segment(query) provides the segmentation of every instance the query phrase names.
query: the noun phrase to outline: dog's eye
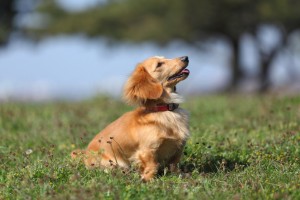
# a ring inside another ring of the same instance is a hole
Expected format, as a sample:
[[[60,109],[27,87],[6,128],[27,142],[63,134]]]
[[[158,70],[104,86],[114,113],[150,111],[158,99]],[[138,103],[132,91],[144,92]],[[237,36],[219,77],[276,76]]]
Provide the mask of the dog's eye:
[[[161,66],[165,63],[161,62],[158,62],[156,68],[162,67]]]

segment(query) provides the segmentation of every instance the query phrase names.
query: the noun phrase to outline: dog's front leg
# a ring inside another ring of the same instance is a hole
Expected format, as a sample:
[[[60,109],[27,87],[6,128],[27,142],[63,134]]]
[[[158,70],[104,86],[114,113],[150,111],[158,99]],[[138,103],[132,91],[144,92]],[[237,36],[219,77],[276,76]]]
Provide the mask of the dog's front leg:
[[[183,147],[179,149],[178,150],[175,154],[176,155],[172,156],[170,160],[169,159],[168,167],[171,172],[180,172],[179,167],[180,166],[178,166],[182,155],[183,149]]]
[[[158,162],[157,164],[155,153],[152,151],[147,150],[145,151],[144,151],[139,154],[140,164],[141,176],[142,180],[146,182],[154,178],[154,177],[157,173],[158,167]]]

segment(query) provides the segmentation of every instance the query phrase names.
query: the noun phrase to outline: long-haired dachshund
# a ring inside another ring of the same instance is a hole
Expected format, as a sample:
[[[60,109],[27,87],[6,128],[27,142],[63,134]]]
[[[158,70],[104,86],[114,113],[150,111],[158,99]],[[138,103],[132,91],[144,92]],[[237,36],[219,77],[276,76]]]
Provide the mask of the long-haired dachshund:
[[[156,56],[139,63],[127,81],[124,88],[124,100],[129,104],[138,106],[134,111],[126,113],[110,124],[98,134],[94,138],[89,144],[86,150],[76,150],[71,153],[72,158],[80,156],[84,161],[87,168],[104,167],[118,167],[128,168],[133,164],[137,165],[140,170],[142,181],[150,181],[156,174],[160,166],[176,167],[179,162],[186,141],[189,136],[188,115],[186,111],[179,107],[179,103],[182,103],[182,97],[176,93],[176,84],[188,77],[190,71],[186,68],[189,62],[188,56],[171,59]]]

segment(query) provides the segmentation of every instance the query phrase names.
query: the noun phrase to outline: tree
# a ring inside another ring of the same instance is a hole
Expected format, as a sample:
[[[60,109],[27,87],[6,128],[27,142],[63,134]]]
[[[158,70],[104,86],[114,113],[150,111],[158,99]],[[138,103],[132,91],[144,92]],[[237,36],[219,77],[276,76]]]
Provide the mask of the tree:
[[[13,29],[13,20],[16,14],[16,12],[14,8],[15,2],[16,1],[10,0],[1,0],[0,3],[0,46],[2,46],[6,44],[8,40],[9,36]]]
[[[299,11],[300,2],[296,0],[264,0],[260,6],[261,24],[270,24],[278,28],[281,33],[281,39],[279,43],[272,49],[268,52],[264,51],[262,47],[259,43],[259,39],[256,39],[257,43],[257,48],[259,52],[261,59],[260,58],[261,65],[260,80],[261,84],[260,91],[262,92],[268,89],[270,84],[270,81],[268,76],[272,63],[279,53],[287,47],[288,43],[288,39],[293,32],[299,29],[300,12]],[[258,38],[255,33],[256,38]]]
[[[260,58],[260,69],[261,91],[265,90],[269,87],[268,74],[272,62],[282,48],[286,47],[286,42],[289,34],[298,28],[298,23],[300,20],[300,15],[297,9],[300,5],[300,1],[291,0],[209,0],[138,0],[114,0],[109,1],[105,4],[82,12],[73,13],[69,13],[58,7],[54,1],[47,1],[40,7],[40,11],[49,17],[49,24],[43,29],[31,30],[33,36],[42,38],[46,36],[63,33],[68,34],[79,33],[83,33],[89,37],[104,36],[116,40],[126,40],[134,42],[151,41],[161,44],[165,44],[176,39],[182,40],[192,44],[198,41],[202,41],[208,38],[225,38],[230,44],[232,48],[232,80],[229,88],[236,88],[238,84],[243,77],[243,72],[241,68],[240,44],[242,36],[246,33],[251,33],[256,42]],[[282,30],[283,36],[282,42],[269,52],[265,52],[261,46],[257,32],[258,28],[265,24],[271,24],[278,27]]]

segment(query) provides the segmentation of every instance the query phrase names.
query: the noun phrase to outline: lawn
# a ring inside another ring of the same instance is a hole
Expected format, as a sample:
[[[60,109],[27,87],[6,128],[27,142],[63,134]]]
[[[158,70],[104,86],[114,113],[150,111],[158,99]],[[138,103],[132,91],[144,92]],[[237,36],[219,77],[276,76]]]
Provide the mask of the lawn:
[[[117,169],[111,170],[86,170],[83,164],[70,159],[70,152],[76,148],[84,148],[93,137],[97,133],[109,123],[131,108],[116,100],[100,97],[80,102],[21,103],[0,103],[0,199],[173,199],[300,199],[300,97],[250,96],[207,96],[203,97],[194,97],[186,101],[182,106],[190,111],[191,117],[190,125],[191,137],[188,141],[180,165],[181,173],[171,173],[165,170],[154,180],[148,183],[141,183],[138,172],[133,169],[129,172],[123,172]]]

